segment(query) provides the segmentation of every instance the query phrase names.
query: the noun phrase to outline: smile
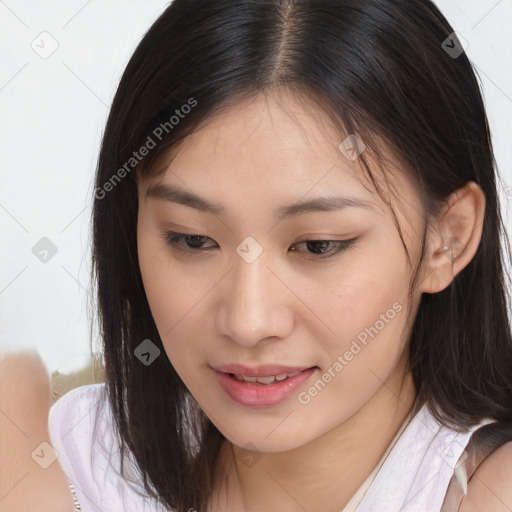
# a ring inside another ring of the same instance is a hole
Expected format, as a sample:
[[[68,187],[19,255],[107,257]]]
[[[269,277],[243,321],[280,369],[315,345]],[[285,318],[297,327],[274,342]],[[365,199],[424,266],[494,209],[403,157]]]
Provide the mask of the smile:
[[[229,398],[234,402],[240,405],[253,408],[258,408],[267,407],[279,404],[288,398],[293,394],[300,389],[318,368],[318,366],[288,373],[278,373],[275,375],[266,375],[256,376],[248,374],[243,374],[213,370],[221,387]]]
[[[295,376],[302,372],[298,371],[293,373],[288,374],[284,373],[278,375],[272,376],[259,376],[261,377],[253,376],[248,376],[239,374],[235,374],[231,373],[229,375],[235,379],[247,382],[257,383],[265,385],[270,385],[276,382],[279,382]]]

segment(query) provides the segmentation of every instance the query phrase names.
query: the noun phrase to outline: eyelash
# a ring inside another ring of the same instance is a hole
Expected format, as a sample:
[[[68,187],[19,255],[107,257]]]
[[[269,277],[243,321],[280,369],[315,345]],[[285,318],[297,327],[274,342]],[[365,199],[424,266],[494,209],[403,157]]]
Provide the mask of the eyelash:
[[[202,248],[193,248],[184,246],[179,244],[185,239],[188,238],[198,237],[208,239],[209,237],[199,234],[187,234],[170,231],[163,231],[163,237],[166,243],[174,250],[180,253],[184,253],[190,256],[195,252],[203,251],[214,247]],[[315,255],[314,253],[309,253],[313,255],[313,259],[326,259],[334,256],[350,248],[357,239],[358,238],[347,240],[338,240],[316,239],[302,240],[293,245],[311,242],[328,242],[336,244],[337,248],[332,254],[327,253]]]

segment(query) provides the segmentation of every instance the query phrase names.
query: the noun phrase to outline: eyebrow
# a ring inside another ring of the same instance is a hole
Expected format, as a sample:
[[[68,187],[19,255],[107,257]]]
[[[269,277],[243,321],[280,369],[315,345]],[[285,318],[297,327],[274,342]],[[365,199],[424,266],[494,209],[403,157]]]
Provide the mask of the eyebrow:
[[[303,202],[276,208],[275,215],[276,220],[282,220],[287,218],[312,212],[324,212],[339,211],[348,207],[356,207],[376,211],[375,206],[371,202],[355,197],[330,196],[316,198]],[[209,211],[216,215],[225,212],[225,207],[218,203],[213,203],[195,194],[175,186],[163,183],[160,183],[149,186],[144,197],[162,200],[179,204],[205,212]]]

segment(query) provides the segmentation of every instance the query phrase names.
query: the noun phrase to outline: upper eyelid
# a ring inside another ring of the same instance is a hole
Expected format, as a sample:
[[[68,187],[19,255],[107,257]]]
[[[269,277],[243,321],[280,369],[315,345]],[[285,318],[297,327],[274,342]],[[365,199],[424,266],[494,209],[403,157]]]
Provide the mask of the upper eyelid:
[[[324,254],[317,255],[319,259],[332,257],[341,252],[352,247],[359,238],[358,236],[347,239],[339,240],[328,238],[317,238],[313,237],[303,239],[293,243],[292,246],[303,243],[310,242],[322,242],[322,241],[334,243],[337,249],[329,256],[330,251]],[[219,245],[210,237],[197,233],[190,234],[186,233],[182,233],[170,230],[166,230],[164,233],[164,237],[170,246],[171,244],[170,238],[177,238],[178,240],[183,238],[196,236],[199,237],[214,241],[217,246]],[[201,252],[215,247],[195,248],[184,245],[180,245],[179,241],[174,240],[172,244],[176,250],[182,251]]]
[[[195,237],[193,236],[199,237],[206,238],[214,241],[214,239],[206,235],[198,233],[185,233],[169,230],[164,231],[164,235],[184,238],[185,237]],[[355,241],[356,237],[348,239],[344,239],[340,240],[329,238],[318,238],[313,235],[309,238],[305,238],[293,243],[300,243],[310,241],[325,241],[342,242],[346,242]]]

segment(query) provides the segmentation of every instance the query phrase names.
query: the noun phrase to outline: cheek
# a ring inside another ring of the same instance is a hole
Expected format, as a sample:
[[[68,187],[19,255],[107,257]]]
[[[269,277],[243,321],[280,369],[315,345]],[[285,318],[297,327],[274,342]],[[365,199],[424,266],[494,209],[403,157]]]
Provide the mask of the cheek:
[[[393,371],[402,355],[406,339],[404,330],[407,316],[407,297],[410,275],[405,262],[405,255],[400,256],[399,251],[389,246],[388,252],[384,250],[367,255],[340,270],[332,281],[328,288],[324,287],[311,300],[316,306],[315,312],[331,328],[330,336],[317,339],[327,355],[322,360],[323,364],[322,371],[329,382],[317,403],[325,404],[339,396],[351,397],[350,401],[353,406],[369,398],[382,384]]]
[[[402,324],[405,314],[396,314],[397,305],[393,310],[393,304],[399,304],[404,312],[411,275],[395,250],[387,253],[381,251],[375,256],[365,254],[351,259],[347,266],[340,265],[339,269],[331,274],[325,285],[321,287],[312,283],[308,286],[312,293],[308,297],[318,316],[330,329],[330,339],[333,345],[341,349],[358,336],[364,342],[364,334],[376,324],[379,331],[389,333],[391,324]]]
[[[165,247],[165,242],[153,233],[141,233],[138,242],[139,263],[145,292],[151,312],[168,358],[184,382],[190,387],[192,374],[198,370],[197,359],[202,357],[204,335],[201,331],[203,324],[197,318],[204,318],[202,311],[205,296],[212,287],[216,278],[200,272],[188,270],[171,257],[169,248]]]
[[[185,290],[193,288],[185,285],[184,281],[180,276],[179,270],[175,267],[164,242],[153,233],[138,229],[138,253],[139,263],[144,289],[150,309],[164,346],[167,338],[171,337],[174,329],[187,308],[188,298]]]
[[[401,358],[404,354],[405,339],[403,330],[406,322],[407,292],[407,283],[403,284],[398,278],[389,274],[379,282],[367,275],[352,286],[345,286],[342,291],[335,292],[336,302],[334,306],[340,314],[331,316],[329,326],[337,333],[327,340],[318,338],[318,348],[322,346],[323,354],[321,368],[317,379],[311,382],[310,387],[303,389],[298,397],[299,403],[304,405],[304,411],[308,411],[308,421],[319,430],[336,426],[354,414],[379,391],[388,378],[396,374]],[[311,417],[323,417],[323,423],[312,422]]]
[[[197,363],[193,361],[202,347],[194,347],[194,341],[201,338],[194,333],[194,324],[191,320],[191,311],[199,299],[190,293],[186,294],[186,288],[181,286],[174,278],[162,277],[162,270],[156,265],[146,267],[144,274],[144,286],[149,305],[167,357],[189,390],[194,380],[192,372],[197,371]],[[199,322],[195,322],[196,327]]]
[[[167,246],[161,235],[149,220],[139,217],[137,236],[138,240],[138,259],[144,288],[152,314],[163,341],[165,336],[186,312],[194,298],[199,291],[190,278],[184,274],[182,268],[176,265],[176,260],[171,257],[171,248]]]

